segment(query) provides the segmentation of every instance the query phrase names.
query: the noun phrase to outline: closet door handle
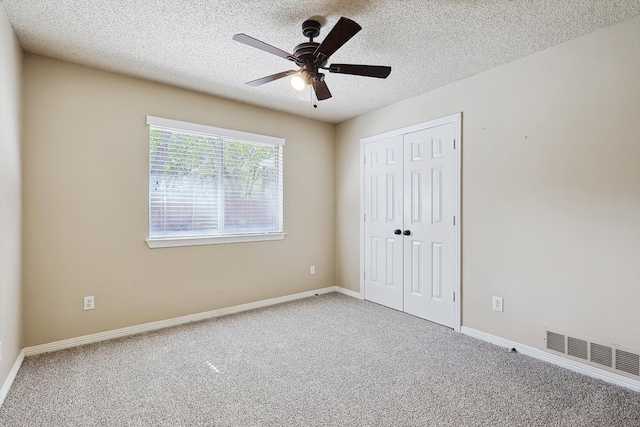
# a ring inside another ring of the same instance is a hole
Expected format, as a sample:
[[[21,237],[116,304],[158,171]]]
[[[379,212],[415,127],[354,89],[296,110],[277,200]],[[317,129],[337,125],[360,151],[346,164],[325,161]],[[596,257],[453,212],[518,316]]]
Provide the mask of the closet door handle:
[[[400,235],[402,232],[402,230],[400,229],[396,229],[394,232],[395,235]]]
[[[407,236],[409,236],[411,234],[410,230],[404,230],[403,234]]]

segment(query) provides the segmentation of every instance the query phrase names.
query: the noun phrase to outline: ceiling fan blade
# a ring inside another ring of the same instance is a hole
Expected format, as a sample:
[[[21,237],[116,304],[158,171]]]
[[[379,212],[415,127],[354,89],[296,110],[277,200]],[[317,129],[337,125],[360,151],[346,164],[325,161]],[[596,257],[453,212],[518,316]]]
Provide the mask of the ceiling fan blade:
[[[245,83],[250,86],[259,86],[285,77],[294,74],[298,72],[297,70],[290,70],[271,75],[258,79]]]
[[[318,100],[324,100],[332,97],[332,96],[328,88],[327,84],[323,81],[312,80],[312,85],[315,92]]]
[[[329,71],[333,73],[338,73],[372,77],[380,78],[384,78],[388,77],[391,71],[391,67],[385,66],[356,65],[354,64],[331,64],[329,67]]]
[[[294,57],[290,54],[280,49],[254,38],[242,33],[232,36],[233,40],[240,42],[247,45],[286,59],[293,61],[295,61]]]
[[[342,16],[339,20],[315,51],[313,55],[317,58],[321,56],[322,58],[327,59],[336,51],[358,32],[361,30],[361,26],[355,22]]]

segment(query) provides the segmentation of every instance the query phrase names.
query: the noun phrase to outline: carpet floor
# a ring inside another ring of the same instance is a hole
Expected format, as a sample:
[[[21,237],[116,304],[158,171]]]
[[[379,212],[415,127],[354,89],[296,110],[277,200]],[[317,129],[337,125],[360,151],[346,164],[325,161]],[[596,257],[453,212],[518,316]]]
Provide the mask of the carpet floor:
[[[166,329],[26,358],[0,411],[0,426],[640,426],[640,393],[579,374],[455,332],[447,328],[372,303],[337,294],[330,294]]]

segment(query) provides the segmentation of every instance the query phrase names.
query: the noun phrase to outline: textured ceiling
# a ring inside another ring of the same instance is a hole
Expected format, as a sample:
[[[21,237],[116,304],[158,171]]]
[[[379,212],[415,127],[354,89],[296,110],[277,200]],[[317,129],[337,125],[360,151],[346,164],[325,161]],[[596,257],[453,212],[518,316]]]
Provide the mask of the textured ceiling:
[[[640,14],[640,0],[257,0],[1,0],[24,51],[186,88],[201,92],[329,122],[336,123],[434,89]],[[318,103],[318,109],[298,99],[287,78],[258,87],[245,86],[244,82],[292,68],[291,62],[233,41],[233,34],[244,33],[289,52],[299,43],[306,41],[301,32],[301,22],[313,16],[324,25],[317,41],[321,41],[341,15],[355,20],[364,28],[330,58],[329,62],[392,66],[391,75],[385,80],[327,73],[326,81],[334,97]]]

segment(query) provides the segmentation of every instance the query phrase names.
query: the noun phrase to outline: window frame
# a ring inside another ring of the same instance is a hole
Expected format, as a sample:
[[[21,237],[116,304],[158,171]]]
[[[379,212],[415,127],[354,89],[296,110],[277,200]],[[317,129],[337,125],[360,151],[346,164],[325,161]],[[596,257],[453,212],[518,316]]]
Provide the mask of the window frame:
[[[163,237],[150,237],[150,224],[151,202],[149,190],[150,186],[148,181],[147,186],[147,206],[148,210],[147,237],[145,241],[150,249],[158,248],[188,246],[233,243],[281,240],[285,238],[284,225],[284,181],[282,184],[283,188],[281,200],[282,209],[281,226],[281,232],[255,232],[234,234],[230,233],[219,235]],[[146,123],[149,128],[149,136],[147,140],[149,160],[151,155],[150,148],[150,127],[156,127],[183,132],[190,132],[240,140],[245,142],[285,146],[285,138],[270,136],[222,128],[147,115]],[[147,179],[151,178],[147,169]],[[284,170],[280,175],[284,177]]]

